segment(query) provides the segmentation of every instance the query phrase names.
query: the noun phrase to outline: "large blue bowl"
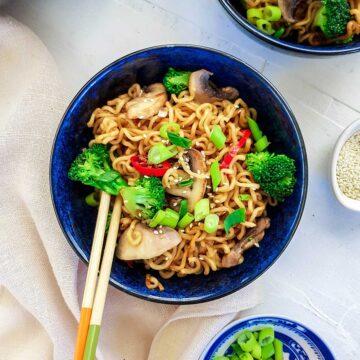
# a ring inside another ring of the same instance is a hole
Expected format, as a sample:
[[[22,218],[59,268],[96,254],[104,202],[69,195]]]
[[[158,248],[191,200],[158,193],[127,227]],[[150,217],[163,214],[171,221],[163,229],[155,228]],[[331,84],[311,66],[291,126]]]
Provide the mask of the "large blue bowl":
[[[304,207],[307,187],[307,162],[304,144],[299,127],[290,109],[276,89],[258,72],[241,61],[231,56],[212,49],[189,46],[170,45],[151,48],[136,52],[117,60],[95,75],[77,94],[66,111],[58,129],[53,146],[50,173],[51,188],[54,206],[60,225],[69,243],[83,261],[88,262],[97,211],[84,203],[84,196],[89,193],[90,188],[68,179],[67,174],[70,165],[76,156],[87,144],[92,135],[86,124],[93,110],[126,91],[131,84],[137,82],[144,85],[160,81],[169,66],[190,70],[205,68],[214,73],[213,81],[221,86],[227,85],[236,87],[246,103],[257,109],[260,125],[271,141],[271,150],[287,154],[296,160],[297,170],[297,183],[293,195],[280,205],[269,210],[272,223],[259,249],[255,248],[246,253],[244,263],[240,266],[215,272],[207,276],[199,275],[163,280],[165,290],[161,292],[147,289],[144,281],[147,271],[140,265],[131,270],[125,263],[115,259],[111,274],[111,284],[123,291],[141,298],[157,302],[182,304],[203,302],[219,298],[248,285],[272,265],[287,246],[297,227]]]
[[[219,0],[221,4],[237,23],[253,35],[271,45],[274,45],[281,48],[306,54],[321,55],[337,55],[353,53],[360,51],[360,36],[357,36],[350,44],[338,44],[320,47],[305,45],[278,39],[259,30],[253,25],[247,21],[244,10],[243,9],[240,0]]]

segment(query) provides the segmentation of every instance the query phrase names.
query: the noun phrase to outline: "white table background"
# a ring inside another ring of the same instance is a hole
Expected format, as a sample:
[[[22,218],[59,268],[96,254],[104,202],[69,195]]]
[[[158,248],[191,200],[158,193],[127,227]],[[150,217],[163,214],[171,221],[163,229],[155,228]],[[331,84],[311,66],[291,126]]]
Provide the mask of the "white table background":
[[[81,1],[51,0],[21,0],[10,2],[4,10],[34,31],[49,49],[56,61],[68,88],[69,97],[73,96],[92,75],[114,60],[133,51],[150,46],[173,43],[204,45],[228,52],[242,59],[263,73],[282,93],[295,113],[305,139],[309,164],[309,187],[306,207],[299,227],[291,243],[280,259],[260,280],[264,285],[264,303],[247,313],[251,314],[270,313],[288,316],[312,327],[328,342],[339,360],[358,359],[360,351],[360,215],[344,208],[336,201],[331,189],[329,174],[329,165],[333,147],[340,132],[348,124],[360,117],[360,54],[332,57],[305,57],[271,48],[251,37],[234,22],[216,0],[89,0]]]

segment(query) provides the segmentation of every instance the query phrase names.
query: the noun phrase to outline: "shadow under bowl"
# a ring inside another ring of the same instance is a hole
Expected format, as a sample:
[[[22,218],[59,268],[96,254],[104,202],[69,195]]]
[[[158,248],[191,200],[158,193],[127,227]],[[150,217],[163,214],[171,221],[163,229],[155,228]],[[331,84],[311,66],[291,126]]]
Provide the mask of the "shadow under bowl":
[[[294,193],[284,202],[268,211],[272,225],[267,231],[259,249],[253,248],[246,253],[244,263],[240,266],[213,272],[208,276],[196,275],[179,278],[175,276],[167,280],[161,280],[166,289],[161,292],[147,289],[145,285],[145,274],[152,271],[145,270],[142,264],[129,268],[126,263],[114,258],[110,282],[115,287],[127,293],[147,300],[164,303],[182,304],[197,303],[217,299],[244,287],[253,281],[272,265],[284,250],[295,232],[301,216],[305,202],[307,186],[307,162],[304,144],[300,130],[293,114],[277,90],[259,73],[241,61],[227,54],[212,49],[183,45],[165,45],[142,50],[128,55],[117,60],[99,72],[83,87],[70,104],[61,121],[54,141],[50,169],[50,180],[53,203],[61,228],[70,244],[83,261],[88,262],[96,219],[97,210],[86,205],[84,199],[91,189],[77,182],[70,181],[67,176],[70,164],[92,138],[92,131],[85,126],[93,110],[126,91],[134,83],[145,85],[161,81],[167,69],[171,66],[179,69],[194,70],[205,68],[214,73],[213,81],[220,86],[232,86],[237,88],[245,102],[258,111],[259,124],[271,142],[270,151],[283,153],[295,159],[297,168],[297,181]]]

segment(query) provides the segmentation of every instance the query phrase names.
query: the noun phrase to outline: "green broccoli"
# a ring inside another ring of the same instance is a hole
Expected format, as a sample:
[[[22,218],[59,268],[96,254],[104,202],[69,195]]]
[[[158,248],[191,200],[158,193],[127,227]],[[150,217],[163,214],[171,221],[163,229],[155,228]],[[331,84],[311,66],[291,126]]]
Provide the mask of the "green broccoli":
[[[187,89],[191,72],[187,71],[182,71],[174,70],[176,69],[170,67],[165,75],[163,79],[163,83],[166,89],[169,93],[178,95],[180,92]]]
[[[350,19],[349,4],[347,0],[322,0],[322,4],[315,17],[313,24],[314,27],[319,27],[325,36],[325,37],[330,39],[342,35],[346,33],[346,27],[349,20]]]
[[[273,198],[279,201],[283,201],[286,197],[291,195],[294,189],[294,186],[296,182],[295,173],[296,169],[294,160],[284,155],[271,154],[268,152],[262,152],[258,153],[251,153],[246,155],[246,164],[248,169],[252,174],[256,182],[260,184],[261,189],[263,190]]]
[[[120,189],[127,186],[126,182],[117,171],[113,170],[111,166],[109,149],[108,146],[100,144],[94,144],[94,145],[77,156],[71,165],[68,174],[69,178],[74,181],[79,181],[86,185],[90,185],[106,192],[112,195],[116,195],[119,193]]]
[[[165,192],[161,180],[155,177],[142,177],[136,181],[133,187],[122,188],[120,192],[124,202],[124,205],[131,215],[131,216],[142,219],[149,219],[153,218],[157,211],[161,209],[165,206]]]

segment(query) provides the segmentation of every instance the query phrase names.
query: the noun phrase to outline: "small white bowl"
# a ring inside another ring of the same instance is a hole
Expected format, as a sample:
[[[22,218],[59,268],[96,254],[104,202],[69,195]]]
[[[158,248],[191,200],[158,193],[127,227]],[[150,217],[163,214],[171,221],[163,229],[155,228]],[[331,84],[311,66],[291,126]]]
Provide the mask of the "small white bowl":
[[[338,184],[336,174],[336,170],[339,154],[343,146],[348,139],[355,133],[360,131],[360,118],[347,127],[341,134],[337,141],[333,154],[331,168],[331,178],[333,190],[338,201],[344,206],[352,210],[360,211],[360,201],[352,199],[343,194]]]

